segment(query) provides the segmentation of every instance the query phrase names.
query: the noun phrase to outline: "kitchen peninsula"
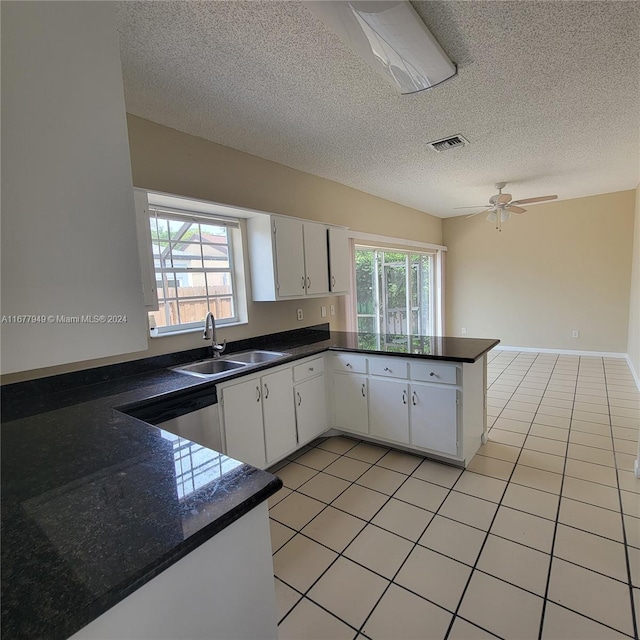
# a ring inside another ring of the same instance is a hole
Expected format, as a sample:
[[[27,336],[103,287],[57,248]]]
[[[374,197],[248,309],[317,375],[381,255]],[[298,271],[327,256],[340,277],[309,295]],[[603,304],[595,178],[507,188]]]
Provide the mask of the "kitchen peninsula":
[[[228,353],[258,348],[276,349],[286,354],[281,360],[209,379],[185,375],[168,368],[210,356],[206,348],[16,384],[2,386],[2,534],[3,638],[68,638],[112,608],[161,579],[233,527],[264,510],[264,527],[245,526],[265,534],[264,547],[268,547],[265,500],[282,485],[272,474],[250,465],[233,451],[219,453],[152,425],[217,403],[219,390],[224,398],[227,385],[283,368],[292,370],[292,385],[304,384],[308,359],[333,359],[326,366],[327,416],[323,431],[333,427],[366,437],[430,452],[433,441],[415,441],[415,425],[424,396],[412,394],[427,389],[454,392],[456,410],[471,421],[472,446],[463,437],[450,459],[464,465],[482,436],[484,425],[485,354],[500,341],[451,338],[380,336],[328,331],[328,324],[230,343]],[[410,443],[402,445],[400,433],[381,433],[375,401],[367,405],[367,433],[345,423],[333,391],[338,388],[362,390],[362,376],[367,390],[383,389],[380,397],[398,396],[406,415]],[[186,604],[179,590],[173,600],[165,600],[155,613],[159,619]],[[211,573],[210,580],[224,586],[228,569],[221,560],[220,573]],[[262,594],[263,612],[268,619],[273,594]],[[340,386],[327,384],[340,375]],[[475,399],[476,407],[464,406]]]

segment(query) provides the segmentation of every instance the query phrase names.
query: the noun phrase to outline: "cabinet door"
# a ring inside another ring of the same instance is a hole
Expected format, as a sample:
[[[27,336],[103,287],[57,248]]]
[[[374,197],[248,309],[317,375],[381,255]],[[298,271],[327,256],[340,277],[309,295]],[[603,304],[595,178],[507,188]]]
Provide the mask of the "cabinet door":
[[[409,387],[407,383],[374,379],[370,379],[369,384],[369,400],[370,434],[401,443],[409,444]]]
[[[457,397],[459,392],[454,388],[423,385],[411,385],[411,441],[413,445],[452,455],[457,455],[457,436],[458,416]]]
[[[330,285],[331,292],[338,293],[348,293],[350,289],[350,260],[347,230],[345,229],[330,227],[328,230]]]
[[[304,296],[306,288],[304,261],[303,228],[303,223],[298,220],[279,217],[273,217],[274,230],[278,291],[278,297]]]
[[[224,424],[226,440],[226,454],[231,457],[263,469],[266,463],[262,409],[262,393],[260,379],[256,378],[251,380],[228,387],[223,390],[223,402]]]
[[[369,430],[368,421],[368,381],[367,376],[346,374],[334,374],[333,379],[333,396],[335,409],[336,427],[367,434]]]
[[[317,294],[328,293],[329,289],[328,282],[328,255],[327,246],[326,227],[320,224],[304,223],[304,252],[306,284],[306,294]]]
[[[262,386],[262,402],[267,464],[275,461],[296,448],[296,427],[292,385],[292,375],[291,368],[274,373],[266,375],[261,378]]]
[[[324,374],[296,385],[294,389],[298,435],[298,444],[303,445],[328,429],[328,420],[326,402],[325,380]]]

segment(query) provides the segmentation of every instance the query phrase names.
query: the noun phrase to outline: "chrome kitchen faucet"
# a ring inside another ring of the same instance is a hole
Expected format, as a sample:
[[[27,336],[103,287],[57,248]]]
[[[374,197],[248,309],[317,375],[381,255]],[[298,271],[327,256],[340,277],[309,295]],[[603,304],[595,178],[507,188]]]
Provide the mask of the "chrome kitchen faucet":
[[[216,329],[215,318],[212,312],[209,311],[205,317],[204,324],[204,330],[203,339],[207,340],[211,339],[213,356],[214,358],[218,358],[224,351],[226,347],[226,338],[222,344],[218,344],[216,338]]]

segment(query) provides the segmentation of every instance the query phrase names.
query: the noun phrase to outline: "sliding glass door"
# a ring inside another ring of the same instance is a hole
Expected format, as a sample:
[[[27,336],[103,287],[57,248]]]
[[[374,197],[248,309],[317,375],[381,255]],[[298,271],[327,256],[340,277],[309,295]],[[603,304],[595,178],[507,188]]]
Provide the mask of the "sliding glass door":
[[[435,321],[434,292],[435,254],[403,251],[355,245],[356,314],[358,331],[383,334],[404,335],[436,335]]]

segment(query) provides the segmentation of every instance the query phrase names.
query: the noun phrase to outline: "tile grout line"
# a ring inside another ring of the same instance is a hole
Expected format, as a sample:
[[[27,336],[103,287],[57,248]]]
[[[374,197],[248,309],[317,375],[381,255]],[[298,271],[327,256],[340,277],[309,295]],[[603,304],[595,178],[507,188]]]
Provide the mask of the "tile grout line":
[[[615,452],[615,444],[613,436],[613,431],[611,411],[611,407],[609,404],[609,392],[607,380],[607,372],[603,362],[605,385],[607,396],[607,405],[609,409],[609,419],[611,439],[614,450],[614,457],[617,489],[620,509],[620,515],[623,538],[625,560],[627,572],[631,611],[633,629],[635,638],[640,637],[640,632],[636,615],[634,594],[633,593],[633,577],[631,569],[630,557],[626,532],[625,514],[623,506],[620,482],[620,477],[617,465],[617,460]]]
[[[386,504],[390,501],[391,497],[395,496],[402,486],[405,484],[409,477],[412,477],[422,482],[427,482],[428,484],[432,484],[428,482],[430,481],[424,480],[421,478],[416,478],[414,475],[415,471],[417,470],[421,463],[419,465],[415,467],[413,471],[405,477],[402,483],[396,488],[392,494],[386,494],[370,487],[364,487],[382,494],[383,495],[387,496],[387,499],[374,515],[368,521],[363,519],[362,521],[365,523],[365,528],[369,523],[373,526],[377,527],[379,526],[374,524],[373,524],[372,520]],[[379,458],[376,462],[371,462],[367,461],[366,463],[370,467],[366,470],[359,476],[354,480],[350,481],[350,484],[344,490],[344,491],[339,494],[332,500],[334,500],[351,486],[355,484],[357,484],[357,480],[374,466],[378,467],[379,468],[384,469],[397,473],[402,473],[402,475],[407,475],[403,472],[399,472],[394,469],[387,469],[387,468],[380,465],[379,464],[381,460],[383,460],[389,451],[387,451],[384,455]],[[420,542],[416,541],[415,542],[410,540],[413,544],[411,550],[405,559],[400,568],[394,575],[394,576],[391,581],[392,582],[387,585],[387,587],[380,598],[376,603],[376,604],[371,611],[365,620],[365,622],[360,628],[360,633],[362,633],[362,629],[364,628],[364,625],[375,609],[378,605],[380,601],[390,586],[391,583],[396,584],[398,584],[393,582],[393,581],[399,572],[406,562],[409,556],[413,551],[419,544],[419,543]],[[348,439],[352,439],[354,443],[352,447],[343,453],[341,454],[337,454],[339,458],[336,458],[336,460],[341,457],[346,457],[350,459],[357,460],[359,459],[355,458],[352,458],[346,454],[359,444],[361,442],[366,443],[364,444],[369,444],[369,442],[353,438],[346,436]],[[326,466],[325,469],[320,470],[310,467],[307,468],[311,469],[316,472],[312,477],[307,480],[301,485],[296,489],[293,490],[294,492],[308,482],[321,473],[325,472]],[[535,419],[535,416],[542,405],[542,403],[544,399],[544,391],[543,393],[538,400],[538,407],[530,423],[529,424],[529,431]],[[361,564],[357,561],[349,558],[351,561],[367,570],[371,571],[375,574],[380,576],[382,579],[389,580],[386,577]],[[463,470],[461,470],[461,474],[460,475],[452,487],[450,487],[445,498],[443,500],[440,505],[441,506],[451,493],[451,491],[455,490],[455,486],[460,477],[462,476]],[[293,609],[297,606],[304,595],[305,594],[299,594],[301,593],[296,589],[294,589],[295,592],[300,595],[300,597],[292,609],[284,616],[283,615],[282,621],[285,617],[290,614]],[[414,504],[408,502],[402,501],[403,502],[412,506],[423,510],[429,513],[434,513],[430,511],[429,510]],[[317,448],[323,451],[327,451],[331,453],[335,454],[335,452],[325,449],[322,449],[319,445],[311,445],[311,449],[308,450],[310,451],[314,449],[312,448]],[[574,387],[575,390],[573,395],[574,401],[573,400],[574,406],[576,401],[575,399],[577,392],[577,385],[579,374],[578,374],[574,377],[576,377],[576,387]],[[423,531],[421,536],[417,539],[419,540],[428,528],[435,517],[435,514],[433,514],[427,526]],[[510,399],[519,391],[523,391],[520,388],[520,384],[511,392]],[[556,359],[556,363],[552,369],[551,373],[549,375],[549,382],[550,382],[559,359],[557,357]],[[334,618],[341,619],[333,613],[334,612],[329,611],[320,605],[317,606],[319,606],[324,610],[331,614]],[[298,533],[299,533],[304,537],[308,537],[300,530],[290,529],[295,532],[294,536]],[[530,365],[528,369],[528,372],[534,366],[537,359],[537,355]],[[431,602],[429,599],[424,597],[419,594],[414,594],[418,597],[426,601]],[[432,551],[440,555],[442,555],[446,557],[450,557],[445,554],[440,552],[436,550],[430,549]],[[402,586],[398,585],[399,586],[403,589],[411,593],[416,593],[412,591],[412,590],[405,587],[401,587]],[[527,592],[532,593],[533,593],[517,585],[513,585],[515,588],[522,589]],[[512,584],[507,581],[500,578],[496,578],[495,576],[491,576],[506,583],[507,584]],[[600,574],[600,572],[595,571],[591,569],[589,569],[589,570],[599,574],[611,578],[611,576],[606,576],[606,574]],[[470,495],[473,497],[480,499],[481,499],[485,500],[479,496],[475,496],[472,494],[464,494],[466,495]],[[403,453],[409,455],[413,455],[410,453],[405,451],[399,450],[400,453]],[[436,603],[432,603],[442,609],[445,610],[447,609]],[[387,444],[386,448],[392,451],[395,450],[392,445],[390,448]],[[588,619],[592,619],[588,617],[583,614],[576,612],[577,614],[582,616]],[[295,461],[298,459],[296,458],[293,459],[288,459],[286,463],[290,462]],[[525,449],[523,445],[519,447],[520,453],[521,454],[523,449]],[[472,574],[474,570],[481,571],[481,570],[476,567],[472,568]],[[571,611],[572,610],[567,607],[562,606],[564,605],[558,605],[563,608]],[[612,434],[612,426],[613,425],[609,424],[610,434]],[[452,618],[451,625],[455,621],[455,617],[459,617],[456,615]],[[522,378],[522,379],[521,383],[527,381],[525,381],[526,373]],[[354,628],[351,624],[346,623],[351,629],[355,629]],[[424,456],[415,456],[422,459],[420,460],[425,460]],[[459,562],[462,562],[456,558],[452,558],[452,560]],[[478,557],[476,560],[476,564],[477,564],[482,548],[479,554],[478,553]],[[604,624],[601,621],[595,620],[594,621],[600,624]],[[374,446],[378,445],[379,446],[381,445],[377,443],[370,443]],[[349,546],[353,543],[353,540],[352,540],[343,551]],[[508,487],[509,485],[509,481],[505,486],[505,491]],[[354,541],[360,534],[359,532],[355,537],[354,535]],[[498,382],[499,380],[499,376],[498,376],[494,382]],[[313,585],[304,593],[308,593],[308,591],[315,585]],[[326,506],[321,510],[323,511],[327,508],[326,507],[330,505],[324,505]],[[549,384],[547,384],[546,388],[545,386],[545,391],[547,391]],[[505,406],[507,405],[510,400],[505,401]],[[396,535],[400,535],[392,531],[391,534]],[[514,469],[518,462],[517,459],[514,465]],[[519,542],[511,541],[512,542],[516,544],[520,544]],[[508,366],[514,363],[514,361],[513,361],[506,366]],[[485,542],[488,535],[488,531],[485,537]],[[499,504],[498,503],[498,508],[499,508],[501,504],[501,500]],[[302,463],[298,463],[303,466],[307,466]],[[387,530],[382,527],[378,527],[382,529],[386,531]],[[437,514],[440,508],[440,507],[437,508],[439,509],[435,512]],[[406,540],[408,539],[401,536],[400,537],[402,538]],[[486,474],[481,474],[483,475],[487,475],[489,477],[493,477]],[[468,471],[471,473],[474,471],[470,470]],[[285,584],[288,584],[284,581],[281,581]],[[300,457],[305,454],[301,454],[301,455],[297,457]],[[331,551],[335,553],[335,552],[332,548]],[[304,493],[305,497],[312,497],[310,496],[306,496]],[[576,566],[580,566],[582,565],[576,564]],[[619,497],[620,495],[620,488],[619,490]],[[561,495],[560,494],[559,499],[561,499]],[[496,504],[492,501],[488,501],[494,503],[492,504]],[[556,520],[556,527],[557,525],[557,518]],[[521,545],[526,547],[528,545]],[[537,596],[539,594],[532,594]],[[313,603],[314,601],[309,598]],[[517,448],[519,448],[518,447],[514,447],[514,449]],[[401,499],[397,498],[395,499],[399,500]],[[445,518],[447,517],[445,516],[441,516]],[[323,547],[322,543],[317,543],[322,545]],[[600,465],[603,466],[608,466],[606,465]],[[532,467],[535,468],[540,468],[538,467]],[[357,485],[360,486],[365,486],[363,485]],[[592,504],[590,503],[584,503],[587,504]],[[503,493],[503,498],[504,496],[504,491]],[[529,513],[525,511],[524,513]],[[573,527],[577,529],[579,528],[575,527]],[[540,452],[543,453],[547,453],[545,452]],[[363,530],[361,529],[360,533]],[[600,535],[598,534],[593,534],[596,535]],[[386,445],[382,445],[383,447]],[[586,445],[584,446],[588,446],[590,445]],[[365,461],[359,460],[363,462]],[[565,463],[566,465],[566,461],[565,459]],[[594,463],[592,464],[596,464],[598,463]],[[495,519],[495,515],[494,513],[494,517]],[[600,537],[604,537],[606,536],[602,536]],[[342,555],[342,553],[338,554]],[[346,556],[342,556],[344,557],[346,558]],[[574,564],[576,563],[572,563],[570,564]],[[488,574],[486,575],[490,575],[492,574]],[[612,578],[616,580],[618,579]],[[607,626],[609,625],[605,625],[603,626]],[[339,476],[335,476],[338,477],[339,479]],[[349,514],[352,515],[353,517],[353,514]],[[458,521],[453,520],[456,522]],[[314,539],[309,538],[312,540]],[[586,567],[583,568],[587,569]],[[343,477],[342,480],[344,480]],[[525,438],[526,440],[526,435]],[[519,455],[518,458],[519,460]],[[326,474],[329,475],[331,474]],[[336,508],[338,507],[333,507]],[[622,514],[622,509],[621,512]],[[465,524],[467,523],[462,523]],[[313,541],[316,542],[318,541]],[[462,563],[465,564],[467,563]],[[478,626],[480,625],[475,625]]]
[[[434,512],[428,511],[430,510],[422,509],[425,511],[433,514],[429,521],[420,535],[415,542],[411,541],[413,545],[407,556],[398,569],[394,574],[391,580],[383,576],[380,577],[382,577],[386,580],[388,580],[388,583],[385,589],[379,598],[374,605],[362,624],[357,631],[358,636],[360,634],[364,635],[362,632],[362,630],[366,624],[366,623],[375,610],[378,605],[392,584],[395,584],[401,588],[405,588],[400,585],[399,585],[393,581],[397,576],[408,559],[411,554],[415,549],[418,545],[418,542],[428,528],[431,523],[437,514],[441,507],[454,489],[455,485],[459,479],[463,474],[465,470],[461,468],[461,472],[460,474],[456,480],[450,488],[448,488],[447,494],[443,500],[442,501],[437,510]],[[369,523],[373,526],[377,526],[372,521],[375,517],[384,507],[406,482],[410,477],[413,477],[413,475],[419,466],[421,466],[422,462],[412,471],[413,472],[409,475],[408,475],[402,483],[394,492],[394,493],[390,495],[383,505],[377,510],[371,518],[370,520],[366,521],[366,525],[362,528],[364,529]],[[349,560],[351,560],[345,556],[343,556],[343,552],[340,552],[338,555],[330,565],[320,575],[316,580],[305,592],[302,596],[303,597],[309,597],[305,594],[308,594],[309,592],[315,585],[327,572],[337,561],[339,557],[344,557]],[[368,471],[371,467],[372,466],[376,466],[379,461],[386,455],[386,453],[380,458],[379,458],[377,462],[371,463],[369,469],[368,469],[358,476],[355,480],[351,481],[351,484],[342,491],[332,502],[334,501],[341,495],[348,490],[350,486],[353,486],[353,484],[356,484],[358,479]],[[281,622],[292,612],[295,607],[299,604],[300,600],[298,600],[298,601],[290,610],[280,621]],[[313,518],[307,523],[304,525],[306,526],[311,522],[330,505],[328,503],[322,510],[321,512],[320,512]],[[355,445],[343,453],[340,457],[350,457],[345,454],[352,450],[356,445],[357,447],[358,441]],[[343,622],[353,629],[354,627],[345,621],[342,620],[337,616],[331,612],[328,613],[331,613],[335,617]],[[305,537],[308,537],[303,534],[301,530],[296,530],[296,534],[299,534]],[[418,594],[414,594],[417,596],[429,602],[431,602],[431,601],[423,597]],[[455,612],[452,617],[452,624],[455,619],[456,615]],[[302,487],[307,482],[313,478],[311,478],[307,481],[298,487],[298,488]],[[354,538],[354,540],[359,536],[362,531],[362,529]],[[359,566],[363,566],[366,569],[370,571],[372,570],[367,567],[365,567],[356,562]],[[439,607],[444,609],[442,610],[447,610],[435,603],[431,603]],[[312,602],[313,602],[318,605],[315,601],[310,598],[307,598]],[[354,541],[352,540],[343,551]],[[505,492],[508,485],[508,482],[506,486],[505,484]],[[408,592],[415,593],[408,589],[407,589]],[[421,508],[416,506],[418,505],[410,505],[419,508]],[[440,555],[444,555],[445,557],[449,557],[444,554],[440,554]],[[366,441],[359,440],[361,441],[358,442],[365,442],[366,444]],[[423,458],[423,460],[428,460],[428,458]],[[331,549],[335,554],[335,550]],[[515,388],[512,394],[515,393]],[[375,575],[381,575],[374,572],[372,572],[377,574]],[[299,593],[300,593],[297,589],[295,590]],[[292,490],[296,492],[296,489]],[[284,547],[287,544],[285,543],[286,544],[282,546]],[[286,584],[286,582],[282,581],[282,582]],[[381,527],[382,529],[386,531],[386,530]],[[437,553],[439,552],[435,551],[433,551]],[[323,606],[322,608],[326,610]],[[352,562],[355,562],[355,561],[352,560]],[[312,477],[316,477],[315,475]],[[414,479],[418,479],[420,478],[416,478]],[[361,486],[363,485],[359,485],[357,486]],[[406,504],[410,504],[412,503],[408,503]],[[496,512],[497,514],[497,510],[496,508]],[[354,514],[350,514],[348,515],[352,515]],[[318,542],[316,541],[314,540],[314,542]],[[319,543],[317,544],[321,544],[323,543]],[[473,574],[473,570],[472,568],[472,572]],[[406,541],[406,538],[402,538],[405,539]],[[407,454],[410,455],[412,454]],[[515,464],[514,467],[515,469]],[[452,467],[455,468],[457,467]],[[445,488],[447,487],[442,487]],[[306,494],[301,494],[304,495]],[[338,507],[333,507],[336,508]],[[495,513],[494,516],[495,518]],[[394,532],[389,532],[392,533]],[[326,545],[321,545],[324,546]],[[481,628],[483,627],[478,627]]]
[[[358,532],[345,548],[342,552],[337,552],[333,549],[331,549],[322,544],[317,541],[310,538],[303,533],[301,529],[296,531],[296,535],[300,535],[322,546],[331,550],[332,552],[337,554],[336,558],[334,558],[332,562],[328,565],[326,569],[320,573],[320,574],[309,587],[302,595],[303,598],[306,598],[315,605],[320,607],[345,624],[356,631],[356,638],[359,633],[360,629],[353,626],[353,625],[342,619],[333,612],[330,611],[325,607],[308,596],[309,593],[314,587],[331,568],[335,565],[339,558],[344,558],[353,562],[349,557],[343,556],[343,553],[346,549],[357,537],[368,524],[372,524],[373,526],[377,526],[377,525],[373,525],[372,520],[384,507],[391,499],[392,497],[408,479],[412,476],[413,472],[412,474],[407,476],[399,486],[394,492],[394,494],[388,495],[381,492],[376,492],[387,497],[387,499],[380,507],[371,517],[369,520],[365,521],[362,519],[365,523],[365,527]],[[371,463],[367,463],[371,466],[367,469],[354,480],[350,482],[350,485],[344,489],[341,493],[336,496],[332,501],[333,502],[355,484],[357,480],[370,470],[374,466],[376,466],[376,462]],[[358,440],[355,445],[339,456],[342,457],[346,457],[353,460],[358,460],[353,458],[349,458],[349,456],[344,455],[361,443],[370,444],[366,441]],[[304,528],[309,524],[330,506],[330,504],[326,504],[325,507],[308,522],[302,527]],[[283,617],[280,621],[279,624],[286,619],[287,616],[291,614],[291,612],[299,605],[300,599]],[[387,453],[392,449],[390,449],[378,459],[378,462],[387,455]],[[311,478],[298,487],[299,488],[308,482]],[[372,570],[366,567],[362,567],[369,571]],[[358,517],[351,514],[347,514],[353,517]],[[284,580],[280,580],[284,583],[287,584]],[[382,576],[385,580],[389,580],[383,576]],[[312,448],[320,448],[315,446]],[[361,566],[360,563],[355,563]],[[288,541],[282,548],[290,541]],[[295,590],[300,593],[296,588]],[[368,488],[367,486],[362,488]],[[379,446],[377,445],[371,445],[374,446]],[[293,491],[296,492],[295,488]],[[362,486],[361,484],[357,486]],[[305,495],[304,493],[300,495]],[[304,497],[309,497],[308,495]],[[343,513],[348,513],[347,511]],[[316,477],[315,475],[312,477]],[[370,489],[374,491],[376,490]],[[364,462],[360,460],[359,461]]]
[[[490,530],[500,507],[505,494],[509,486],[510,479],[506,483],[500,500],[497,504],[496,511],[495,511],[493,516],[491,522],[488,527],[482,544],[476,556],[475,562],[471,567],[471,571],[468,578],[459,600],[456,608],[454,611],[447,630],[445,636],[445,640],[449,637],[453,626],[455,622],[456,618],[460,617],[462,619],[485,631],[491,635],[497,637],[497,635],[474,622],[472,623],[461,616],[459,616],[459,609],[465,594],[474,572],[476,570],[481,571],[477,567],[477,565],[489,535]],[[526,376],[526,375],[531,369],[537,358],[537,355],[531,362],[525,373],[522,377],[521,381],[514,389],[511,393],[509,398],[505,404],[505,407],[511,400],[517,391],[522,381]],[[450,489],[447,495],[434,515],[435,520],[435,515],[439,515],[438,513],[441,507],[449,496],[455,489],[457,482],[467,469],[464,469],[463,471],[453,484]],[[491,385],[489,385],[488,389],[496,382],[497,382],[502,374],[516,361],[520,353],[517,353],[513,358],[506,366],[503,370],[496,378]],[[520,456],[524,447],[524,442],[523,446],[519,447],[520,450],[517,457],[510,475],[510,478],[512,476]],[[398,570],[394,576],[394,580],[406,562],[409,556],[408,555],[404,562]],[[495,422],[501,414],[504,409],[504,406],[500,412],[495,418],[491,428],[495,425]],[[431,520],[429,524],[425,529],[418,540],[420,540],[428,528],[431,523]],[[419,546],[417,541],[411,552],[412,553],[416,546]],[[458,559],[452,558],[452,560],[460,562]],[[439,554],[446,557],[450,557],[445,554]],[[437,551],[429,549],[436,553],[441,553]],[[483,499],[476,496],[471,496],[479,499]],[[533,421],[529,423],[531,427]],[[470,471],[472,473],[476,473],[471,470]],[[493,501],[488,501],[494,504]],[[466,563],[461,563],[467,566]],[[393,584],[398,584],[396,583],[392,581]],[[423,597],[418,594],[415,594],[421,597]],[[492,477],[491,475],[486,477]],[[470,495],[469,493],[464,495]],[[402,588],[406,588],[399,585]],[[485,475],[483,474],[477,474],[480,475]],[[459,493],[464,493],[463,491]],[[465,524],[464,522],[460,524]],[[500,578],[495,578],[500,580]],[[510,582],[506,584],[511,584]],[[440,606],[439,604],[435,606]],[[373,611],[370,613],[370,616]],[[440,516],[443,517],[447,516]]]
[[[576,611],[562,604],[551,601],[554,604],[603,626],[608,628],[627,637],[632,637],[627,634],[602,621],[591,617],[581,612]],[[557,557],[553,552],[555,545],[558,524],[563,524],[563,526],[570,526],[559,522],[559,516],[562,499],[562,490],[564,486],[565,477],[574,477],[568,476],[563,472],[560,496],[554,530],[551,557],[552,560]],[[557,558],[563,561],[586,570],[616,581],[626,585],[625,581],[621,580],[595,570],[561,558]],[[550,563],[547,582],[547,587],[545,592],[543,612],[541,624],[539,640],[541,640],[543,627],[544,617],[547,602],[549,601],[548,594],[552,565]],[[577,527],[571,527],[577,530],[609,540],[611,539]],[[579,361],[578,374],[576,382],[576,396],[578,386],[579,376],[579,372],[583,357],[579,356]],[[593,506],[598,506],[591,503],[584,503]],[[571,458],[565,458],[565,468],[566,466],[566,461]],[[570,423],[569,432],[571,432],[571,421]],[[609,487],[610,485],[601,485]],[[612,541],[619,543],[619,541]],[[606,390],[606,381],[605,388]],[[603,366],[604,369],[604,361]],[[622,518],[622,510],[621,515]]]
[[[404,589],[446,611],[453,613],[450,623],[451,626],[456,617],[456,611],[452,612],[441,605],[434,602],[395,582],[395,580],[407,562],[409,558],[419,544],[418,542],[427,530],[439,512],[442,506],[454,490],[455,486],[466,469],[462,469],[458,477],[448,489],[447,494],[440,504],[435,512],[433,512],[433,516],[422,531],[404,560],[393,575],[387,586],[374,605],[369,613],[366,617],[359,629],[359,633],[364,635],[363,630],[372,615],[391,586],[392,584]],[[483,628],[484,632],[488,630]]]
[[[541,612],[540,625],[538,640],[542,640],[544,624],[552,571],[554,559],[554,551],[558,527],[558,523],[562,502],[566,467],[568,458],[565,455],[558,503],[550,552],[551,558],[548,569],[543,602],[543,607]],[[581,356],[578,356],[578,365],[576,373],[576,381],[574,391],[574,395],[572,407],[572,412],[567,437],[567,454],[568,454],[570,434],[575,404],[575,396],[577,392],[579,378],[580,374]]]
[[[480,571],[477,567],[480,558],[485,547],[490,534],[491,529],[495,521],[503,500],[515,471],[524,447],[524,442],[517,457],[506,484],[497,508],[488,527],[483,541],[477,555],[471,571],[459,599],[455,612],[443,640],[448,640],[452,630],[455,619],[458,615],[461,606],[474,574],[476,570]],[[531,370],[538,356],[536,356],[531,362],[527,370],[527,374]],[[527,431],[527,437],[536,414],[534,412],[534,416],[529,424],[529,428]]]

